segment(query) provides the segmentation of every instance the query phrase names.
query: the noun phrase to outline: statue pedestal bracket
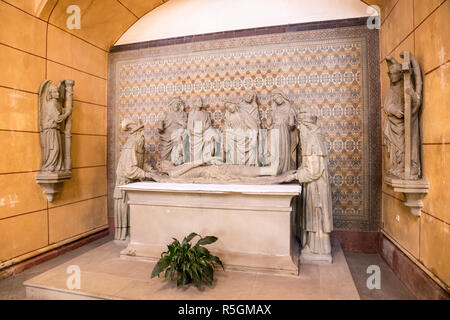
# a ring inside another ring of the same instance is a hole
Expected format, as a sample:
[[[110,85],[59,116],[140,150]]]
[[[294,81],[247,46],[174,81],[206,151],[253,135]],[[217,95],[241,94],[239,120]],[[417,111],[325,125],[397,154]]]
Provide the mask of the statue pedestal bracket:
[[[196,232],[204,236],[213,235],[218,237],[218,241],[209,247],[214,254],[218,255],[229,269],[298,275],[299,255],[299,244],[295,236],[293,199],[301,193],[301,186],[297,184],[285,185],[245,185],[193,184],[138,182],[119,187],[126,191],[130,210],[130,241],[128,247],[121,252],[121,258],[128,259],[158,260],[162,252],[167,250],[167,245],[173,241],[172,236],[180,240],[192,232]]]
[[[53,201],[55,194],[59,192],[61,188],[63,182],[71,179],[72,175],[73,174],[69,171],[65,172],[42,172],[38,173],[35,177],[38,184],[44,188],[44,193],[46,196],[48,201],[51,202]]]
[[[421,209],[423,206],[423,201],[424,196],[428,193],[429,186],[429,182],[425,180],[405,180],[387,176],[384,181],[388,186],[392,187],[395,192],[403,193],[405,197],[406,201],[405,200],[404,205],[410,208],[411,213],[415,216],[421,216]]]

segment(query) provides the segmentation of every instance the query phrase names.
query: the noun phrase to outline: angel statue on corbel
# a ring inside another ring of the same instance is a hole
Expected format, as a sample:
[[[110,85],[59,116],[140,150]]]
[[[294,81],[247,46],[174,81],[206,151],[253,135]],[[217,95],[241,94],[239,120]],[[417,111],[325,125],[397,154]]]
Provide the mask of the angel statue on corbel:
[[[39,91],[39,116],[38,120],[41,152],[41,164],[40,171],[36,176],[37,183],[43,186],[46,197],[49,202],[53,201],[55,194],[59,192],[62,182],[69,180],[72,174],[71,153],[71,138],[72,120],[73,94],[74,80],[61,80],[58,85],[53,85],[51,80],[45,80],[41,85]],[[63,131],[64,139],[60,138]]]
[[[399,55],[403,60],[402,64],[390,56],[386,57],[390,82],[390,87],[387,91],[383,109],[385,114],[384,133],[384,140],[387,148],[388,164],[386,171],[385,183],[393,188],[395,192],[403,192],[406,198],[405,205],[410,207],[412,214],[419,216],[423,205],[421,200],[428,191],[429,183],[422,179],[420,125],[420,114],[423,98],[423,81],[420,66],[413,54],[408,51],[404,51]]]

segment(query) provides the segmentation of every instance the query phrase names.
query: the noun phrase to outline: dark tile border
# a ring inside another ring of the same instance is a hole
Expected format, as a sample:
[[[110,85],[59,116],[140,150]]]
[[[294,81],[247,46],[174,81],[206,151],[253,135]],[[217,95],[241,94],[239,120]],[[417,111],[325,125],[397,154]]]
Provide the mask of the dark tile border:
[[[339,241],[344,252],[365,253],[373,254],[378,253],[379,245],[379,232],[350,231],[344,231],[336,230],[332,232],[331,237]]]
[[[381,256],[388,264],[395,274],[416,297],[417,299],[428,300],[450,300],[450,293],[446,291],[440,286],[407,256],[393,243],[383,234],[380,234],[379,253]]]
[[[367,17],[361,17],[359,18],[343,19],[337,20],[323,21],[275,26],[255,28],[212,33],[171,38],[134,43],[130,44],[120,45],[110,47],[110,53],[156,47],[204,41],[251,36],[271,34],[314,30],[347,27],[365,25],[367,22]]]

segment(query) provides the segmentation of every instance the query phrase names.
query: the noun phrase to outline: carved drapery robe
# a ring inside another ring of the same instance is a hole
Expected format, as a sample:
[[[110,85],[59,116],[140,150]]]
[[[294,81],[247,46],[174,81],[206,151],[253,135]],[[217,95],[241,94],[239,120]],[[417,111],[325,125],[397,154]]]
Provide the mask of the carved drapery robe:
[[[254,118],[248,112],[241,112],[239,108],[234,113],[227,111],[225,116],[224,137],[223,139],[225,143],[224,149],[227,157],[225,159],[226,163],[231,164],[257,165],[258,149],[258,125]]]
[[[41,136],[40,134],[42,149],[42,156],[41,171],[46,172],[56,172],[64,170],[64,158],[60,132],[61,124],[64,120],[62,113],[64,111],[60,103],[57,99],[52,99],[42,105],[43,110],[41,112],[42,117],[40,122],[41,126]]]
[[[273,113],[273,125],[269,143],[278,145],[277,150],[278,154],[274,154],[272,161],[278,162],[278,168],[277,173],[281,174],[293,169],[295,170],[295,162],[296,156],[292,156],[296,151],[298,140],[298,133],[296,129],[297,118],[295,110],[290,106],[292,105],[286,103],[280,107],[275,105]]]
[[[207,159],[215,155],[215,143],[218,138],[217,133],[215,129],[211,127],[211,121],[210,114],[203,110],[194,110],[189,113],[188,119],[187,128],[189,133],[190,151],[190,161],[201,161],[203,157],[203,159]]]
[[[309,252],[317,254],[330,254],[331,250],[330,233],[333,229],[332,206],[331,193],[328,176],[327,155],[326,148],[320,136],[319,129],[316,125],[310,132],[306,133],[307,128],[301,127],[302,155],[302,163],[297,172],[297,178],[299,182],[304,184],[304,193],[303,198],[305,211],[303,217],[302,227],[303,231],[302,244]]]
[[[386,93],[385,103],[383,108],[386,115],[384,130],[385,141],[389,157],[389,163],[388,174],[400,178],[404,178],[405,156],[405,125],[404,112],[405,98],[403,81],[399,85],[391,86]],[[418,140],[420,142],[419,123],[419,107],[417,101],[412,100],[411,121],[411,141],[414,141],[411,145],[411,176],[420,177],[420,153]]]
[[[404,111],[404,96],[403,83],[399,86],[395,86],[388,89],[386,96],[384,107],[384,111],[386,115],[384,130],[385,141],[387,146],[387,150],[389,155],[389,166],[388,173],[392,175],[400,177],[403,173],[404,169],[405,136]]]
[[[259,114],[258,105],[254,99],[251,103],[246,103],[248,102],[243,101],[239,104],[239,108],[240,112],[245,113],[247,113],[246,117],[249,122],[248,125],[252,128],[258,129],[260,126],[261,121],[260,118]]]
[[[187,117],[186,112],[183,111],[179,112],[169,112],[166,116],[162,122],[162,131],[160,135],[161,156],[161,160],[177,160],[174,162],[180,162],[179,160],[185,156],[180,154],[178,154],[184,151],[185,140],[187,136],[186,128],[187,122]],[[176,154],[172,154],[172,150],[176,152]]]
[[[129,232],[129,217],[128,206],[125,192],[119,189],[118,186],[124,185],[145,178],[144,163],[144,137],[139,133],[135,133],[130,135],[122,148],[116,171],[116,183],[114,191],[115,213],[115,240],[125,240]]]

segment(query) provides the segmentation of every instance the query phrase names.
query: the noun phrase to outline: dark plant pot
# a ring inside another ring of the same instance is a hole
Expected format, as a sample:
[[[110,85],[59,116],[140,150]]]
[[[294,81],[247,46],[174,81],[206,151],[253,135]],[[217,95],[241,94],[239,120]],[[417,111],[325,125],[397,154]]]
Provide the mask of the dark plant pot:
[[[192,281],[192,280],[190,276],[187,276],[185,281],[185,285],[187,285],[193,282]]]

